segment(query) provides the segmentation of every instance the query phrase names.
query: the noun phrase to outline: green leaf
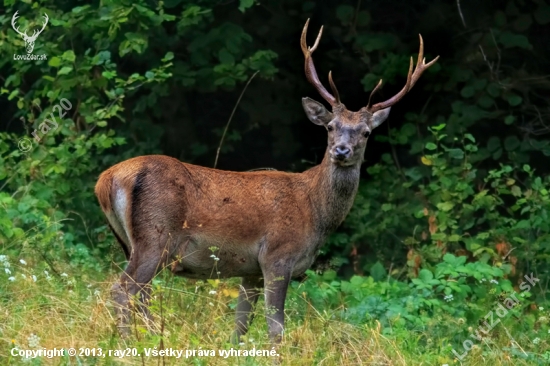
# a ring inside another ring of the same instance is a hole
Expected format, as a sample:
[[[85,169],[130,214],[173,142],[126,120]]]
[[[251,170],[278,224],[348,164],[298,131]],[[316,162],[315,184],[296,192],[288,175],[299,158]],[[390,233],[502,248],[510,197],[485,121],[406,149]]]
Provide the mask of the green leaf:
[[[421,269],[419,273],[418,279],[419,279],[423,282],[427,282],[433,279],[433,273],[427,269]]]
[[[61,61],[59,57],[55,57],[55,56],[48,61],[48,65],[53,67],[57,67],[60,66],[60,61]]]
[[[462,149],[456,148],[451,148],[453,149],[449,149],[448,152],[450,157],[456,159],[463,159],[464,157],[464,153]]]
[[[459,263],[458,258],[453,255],[454,254],[446,253],[443,257],[444,262],[448,263],[452,265],[458,265]]]
[[[386,279],[387,275],[387,273],[384,267],[380,261],[378,261],[371,267],[370,272],[370,274],[376,282],[377,281],[381,281]]]
[[[73,67],[71,66],[64,66],[58,71],[57,75],[65,75],[70,73],[73,69]]]
[[[493,98],[489,96],[484,94],[485,95],[481,95],[477,100],[477,103],[483,108],[487,109],[491,108],[494,104],[494,100]]]
[[[523,100],[522,97],[516,94],[511,94],[507,96],[507,100],[511,107],[512,106],[518,106],[522,101]]]
[[[101,75],[107,79],[111,79],[117,76],[116,72],[112,71],[103,71]]]
[[[339,20],[344,24],[347,24],[352,20],[355,10],[352,6],[348,5],[341,5],[336,8],[336,15]]]
[[[62,59],[72,62],[75,61],[75,55],[73,51],[71,50],[67,50],[69,51],[65,51],[62,56]]]
[[[328,270],[324,272],[322,278],[323,276],[323,280],[328,281],[333,281],[336,277],[337,274],[336,271],[332,270]]]
[[[469,133],[465,133],[467,134],[464,134],[464,137],[474,143],[477,141],[475,139],[474,136]]]
[[[455,205],[453,202],[441,202],[436,205],[438,209],[439,209],[446,212],[451,210]]]
[[[218,57],[220,61],[222,64],[233,65],[235,62],[235,60],[233,56],[226,48],[223,48],[219,51],[218,56]]]
[[[499,138],[495,136],[491,136],[493,137],[490,137],[487,143],[487,148],[490,152],[494,152],[496,150],[501,147],[501,143]]]
[[[437,149],[437,145],[431,142],[429,142],[424,146],[429,150],[433,150]]]
[[[78,6],[73,8],[72,11],[73,13],[77,14],[89,8],[91,6],[89,5],[85,5],[83,6]]]
[[[502,88],[499,84],[495,83],[490,83],[487,88],[487,92],[494,98],[499,96],[502,89]]]
[[[462,238],[457,234],[453,234],[448,237],[448,241],[453,242],[457,242]]]
[[[473,96],[475,93],[475,92],[474,88],[470,86],[465,86],[461,91],[461,96],[465,98],[469,98]]]
[[[504,121],[506,125],[510,125],[514,123],[516,119],[516,117],[512,115],[508,115],[510,116],[505,117]]]
[[[505,139],[504,144],[504,146],[507,151],[511,151],[515,150],[520,146],[520,142],[518,138],[515,136],[509,136]]]
[[[381,209],[384,213],[385,212],[392,210],[393,206],[392,204],[388,203],[384,203],[385,204],[382,204]]]
[[[431,239],[434,240],[445,240],[446,238],[446,234],[442,233],[435,233],[431,235]]]
[[[240,0],[239,6],[238,9],[242,12],[244,13],[245,10],[253,6],[254,4],[254,0]]]
[[[531,49],[532,47],[527,37],[523,35],[515,34],[508,31],[503,31],[499,37],[499,41],[507,48],[511,48],[515,47],[527,49]]]
[[[172,60],[174,57],[174,53],[170,51],[166,53],[166,54],[162,60],[164,62],[166,62]]]
[[[495,24],[499,27],[503,27],[506,23],[506,17],[505,13],[499,10],[499,11],[496,12],[495,17]]]

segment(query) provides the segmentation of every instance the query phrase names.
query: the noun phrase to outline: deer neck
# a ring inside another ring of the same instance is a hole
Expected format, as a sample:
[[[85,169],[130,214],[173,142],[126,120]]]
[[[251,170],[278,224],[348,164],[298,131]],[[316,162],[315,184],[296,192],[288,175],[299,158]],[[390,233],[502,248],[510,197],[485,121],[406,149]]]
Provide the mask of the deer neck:
[[[312,205],[312,209],[316,214],[316,224],[327,233],[336,229],[343,221],[349,212],[353,204],[359,184],[361,162],[351,166],[340,166],[332,163],[327,149],[327,151],[321,164],[309,170],[308,173],[312,174],[310,182],[310,200]]]

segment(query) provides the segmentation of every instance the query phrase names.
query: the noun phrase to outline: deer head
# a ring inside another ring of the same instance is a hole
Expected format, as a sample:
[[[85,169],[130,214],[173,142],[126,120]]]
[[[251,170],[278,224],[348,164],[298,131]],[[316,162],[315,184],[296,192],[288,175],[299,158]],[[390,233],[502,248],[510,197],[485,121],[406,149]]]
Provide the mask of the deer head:
[[[27,53],[32,53],[34,46],[34,44],[38,36],[45,28],[47,24],[49,19],[46,13],[44,16],[45,22],[44,22],[41,30],[39,31],[34,30],[32,36],[29,36],[25,33],[28,31],[23,32],[19,31],[19,27],[16,27],[16,22],[18,11],[12,16],[12,21],[11,23],[13,28],[24,40]]]
[[[389,114],[391,106],[398,102],[405,94],[409,92],[424,71],[436,62],[440,56],[426,64],[423,55],[423,41],[420,35],[420,47],[417,61],[413,72],[413,61],[411,56],[409,71],[406,84],[401,91],[391,98],[383,102],[378,103],[371,106],[370,102],[371,96],[382,86],[382,79],[371,93],[367,105],[356,112],[349,111],[340,100],[338,91],[334,83],[330,71],[328,76],[332,94],[327,91],[318,78],[311,54],[317,49],[324,28],[322,26],[313,47],[308,47],[306,43],[306,36],[309,22],[308,18],[301,36],[301,46],[305,59],[305,73],[308,80],[317,90],[320,94],[332,107],[331,113],[320,103],[306,97],[302,99],[304,109],[309,119],[315,124],[325,126],[328,132],[328,151],[331,161],[335,164],[342,166],[354,166],[362,162],[367,141],[371,131],[385,121]]]

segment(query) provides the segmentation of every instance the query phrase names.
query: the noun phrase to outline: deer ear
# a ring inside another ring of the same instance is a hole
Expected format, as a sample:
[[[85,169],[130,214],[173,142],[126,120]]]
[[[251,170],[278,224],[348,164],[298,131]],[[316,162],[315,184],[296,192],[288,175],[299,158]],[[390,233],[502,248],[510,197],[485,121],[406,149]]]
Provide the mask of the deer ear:
[[[333,118],[333,114],[326,109],[322,104],[312,99],[306,97],[302,98],[302,102],[304,110],[309,120],[315,124],[320,125],[325,125],[329,123]]]
[[[376,112],[372,115],[372,117],[370,125],[371,130],[377,127],[385,121],[389,115],[391,107],[388,107],[388,108],[380,110]]]

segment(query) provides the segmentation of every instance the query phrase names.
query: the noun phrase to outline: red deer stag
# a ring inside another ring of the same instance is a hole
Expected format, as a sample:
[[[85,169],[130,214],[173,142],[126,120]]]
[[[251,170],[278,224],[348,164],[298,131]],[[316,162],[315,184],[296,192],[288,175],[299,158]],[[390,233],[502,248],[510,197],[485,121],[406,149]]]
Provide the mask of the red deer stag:
[[[349,111],[341,102],[330,72],[329,77],[332,94],[327,91],[318,78],[312,58],[322,34],[321,29],[313,47],[306,46],[307,20],[301,36],[301,46],[305,59],[305,72],[308,80],[332,107],[331,113],[320,103],[308,98],[302,98],[303,108],[310,121],[328,129],[328,145],[322,163],[302,173],[271,171],[237,172],[220,170],[188,164],[166,156],[141,156],[119,163],[102,173],[95,188],[95,193],[113,231],[129,262],[119,281],[113,285],[112,291],[119,330],[124,336],[129,333],[130,297],[140,293],[140,308],[146,320],[152,319],[148,307],[151,280],[161,268],[169,267],[174,274],[197,279],[243,277],[236,312],[236,325],[233,342],[246,333],[252,318],[251,311],[259,296],[260,287],[264,289],[269,337],[273,343],[279,343],[283,332],[285,299],[290,279],[309,268],[328,235],[340,225],[349,212],[358,188],[360,172],[368,137],[389,115],[390,108],[410,90],[425,70],[436,62],[437,58],[426,65],[423,55],[423,42],[421,36],[418,59],[414,71],[412,57],[406,84],[402,90],[386,101],[364,107],[356,112]]]

